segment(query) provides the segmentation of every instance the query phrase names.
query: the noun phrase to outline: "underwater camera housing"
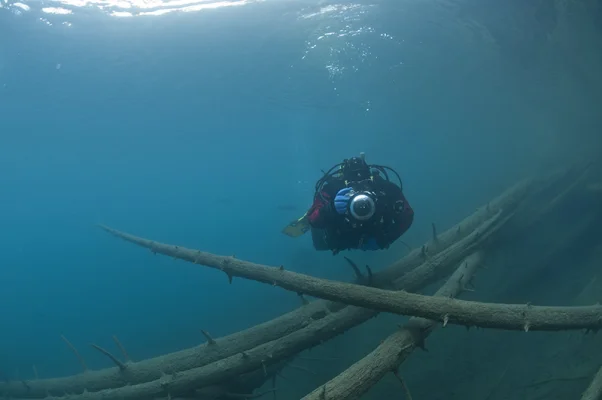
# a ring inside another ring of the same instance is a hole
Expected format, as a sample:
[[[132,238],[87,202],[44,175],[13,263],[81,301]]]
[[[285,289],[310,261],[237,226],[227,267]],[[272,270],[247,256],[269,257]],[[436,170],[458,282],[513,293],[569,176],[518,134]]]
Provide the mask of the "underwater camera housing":
[[[352,197],[349,203],[348,210],[349,208],[349,214],[356,220],[361,221],[365,221],[369,220],[373,217],[376,212],[376,197],[374,193],[367,191],[361,191],[355,193]]]

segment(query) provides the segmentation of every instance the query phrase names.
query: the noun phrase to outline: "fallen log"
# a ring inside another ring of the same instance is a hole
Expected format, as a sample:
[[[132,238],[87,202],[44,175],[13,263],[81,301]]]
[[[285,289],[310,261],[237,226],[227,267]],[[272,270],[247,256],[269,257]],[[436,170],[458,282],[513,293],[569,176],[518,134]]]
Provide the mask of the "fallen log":
[[[583,394],[580,400],[598,400],[602,398],[602,366],[597,372],[592,380],[590,384]]]
[[[534,306],[527,304],[492,304],[451,299],[444,299],[401,291],[394,291],[312,277],[308,275],[286,270],[282,267],[272,267],[240,260],[233,257],[223,256],[197,251],[194,259],[195,263],[222,270],[230,277],[240,277],[280,287],[287,290],[360,307],[409,316],[415,316],[468,326],[474,326],[511,330],[562,330],[585,329],[598,330],[602,325],[602,305],[564,307]],[[190,258],[191,250],[163,244],[140,238],[105,227],[112,234],[162,253],[169,253],[175,257],[185,259]]]
[[[423,343],[426,338],[440,323],[436,321],[413,317],[405,326],[388,337],[372,352],[348,368],[340,374],[302,398],[302,400],[344,400],[357,399],[365,393],[388,373],[395,373],[403,361],[418,347],[424,347]],[[474,273],[484,260],[483,253],[477,252],[469,256],[446,282],[434,295],[441,297],[455,297],[467,288],[471,281]]]

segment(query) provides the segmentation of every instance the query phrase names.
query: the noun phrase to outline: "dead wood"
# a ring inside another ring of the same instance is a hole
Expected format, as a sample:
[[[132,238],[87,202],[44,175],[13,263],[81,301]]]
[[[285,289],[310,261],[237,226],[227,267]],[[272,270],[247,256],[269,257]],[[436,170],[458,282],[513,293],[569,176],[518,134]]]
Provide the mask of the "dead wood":
[[[406,325],[383,341],[378,347],[369,354],[326,383],[302,398],[302,400],[320,400],[324,398],[329,400],[358,399],[388,373],[395,372],[416,347],[424,347],[424,340],[440,323],[436,321],[413,317]],[[445,298],[454,297],[463,291],[471,281],[474,273],[484,260],[483,253],[477,252],[466,258],[441,288],[434,295]]]
[[[63,335],[61,335],[62,340],[64,341],[76,356],[81,365],[84,372],[88,370],[88,368],[83,358],[73,344]]]
[[[105,349],[95,344],[91,344],[91,346],[106,356],[116,365],[122,370],[126,370],[126,365],[118,359],[111,353]]]
[[[282,269],[244,261],[235,258],[197,251],[195,259],[196,263],[219,269],[232,277],[240,277],[281,287],[287,290],[360,307],[409,316],[415,316],[469,326],[475,326],[511,330],[561,330],[584,329],[598,330],[602,326],[602,306],[597,305],[573,307],[532,306],[528,304],[492,304],[441,298],[410,293],[403,291],[399,292],[318,278]],[[106,228],[112,233],[129,241],[148,247],[157,252],[188,260],[195,251],[150,241]]]
[[[118,347],[123,355],[126,362],[131,362],[131,359],[125,348],[119,340],[116,335],[113,335],[112,337],[115,343]]]
[[[602,398],[602,366],[597,372],[590,384],[586,390],[582,395],[581,400],[598,400]]]

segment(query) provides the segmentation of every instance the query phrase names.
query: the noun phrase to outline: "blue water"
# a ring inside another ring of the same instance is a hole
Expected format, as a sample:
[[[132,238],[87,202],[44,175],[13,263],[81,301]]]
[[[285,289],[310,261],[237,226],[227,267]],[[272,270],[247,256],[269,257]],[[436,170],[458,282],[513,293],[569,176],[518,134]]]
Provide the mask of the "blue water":
[[[174,2],[46,1],[17,2],[1,0],[0,21],[0,302],[3,306],[0,351],[0,370],[8,379],[31,378],[34,364],[42,377],[77,373],[80,367],[59,336],[63,334],[79,348],[91,369],[110,365],[88,343],[112,347],[111,335],[117,335],[136,360],[202,343],[200,328],[220,337],[292,310],[300,302],[293,293],[238,279],[230,286],[225,274],[158,256],[109,236],[94,225],[100,223],[144,237],[272,265],[281,265],[316,276],[349,280],[350,272],[341,256],[314,252],[308,235],[295,240],[279,233],[283,226],[306,211],[320,170],[365,151],[369,162],[393,166],[403,178],[405,192],[417,215],[413,226],[402,240],[416,246],[429,237],[432,220],[447,228],[524,175],[595,149],[574,136],[592,139],[597,117],[589,95],[582,91],[593,69],[584,67],[573,84],[557,77],[576,66],[545,46],[545,20],[519,33],[504,30],[504,14],[520,15],[520,6],[461,4],[406,1],[347,2],[287,1]],[[399,242],[387,252],[352,254],[377,269],[406,251]]]

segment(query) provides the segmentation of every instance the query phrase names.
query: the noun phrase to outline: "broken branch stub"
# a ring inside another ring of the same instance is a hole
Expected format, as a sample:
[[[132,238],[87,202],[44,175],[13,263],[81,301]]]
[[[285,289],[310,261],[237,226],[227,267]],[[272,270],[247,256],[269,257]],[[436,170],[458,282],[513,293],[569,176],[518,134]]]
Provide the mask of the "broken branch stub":
[[[131,359],[125,348],[115,334],[112,337],[115,343],[118,347],[123,355],[126,362],[131,362]]]
[[[89,369],[88,368],[83,358],[73,344],[63,335],[61,335],[62,340],[64,341],[76,356],[81,365],[84,372],[85,372]]]
[[[91,344],[91,346],[106,356],[118,367],[122,370],[126,370],[126,365],[115,357],[115,356],[105,349],[95,344]]]
[[[207,340],[207,344],[210,345],[215,345],[216,343],[216,342],[213,338],[207,331],[203,330],[200,331]]]

